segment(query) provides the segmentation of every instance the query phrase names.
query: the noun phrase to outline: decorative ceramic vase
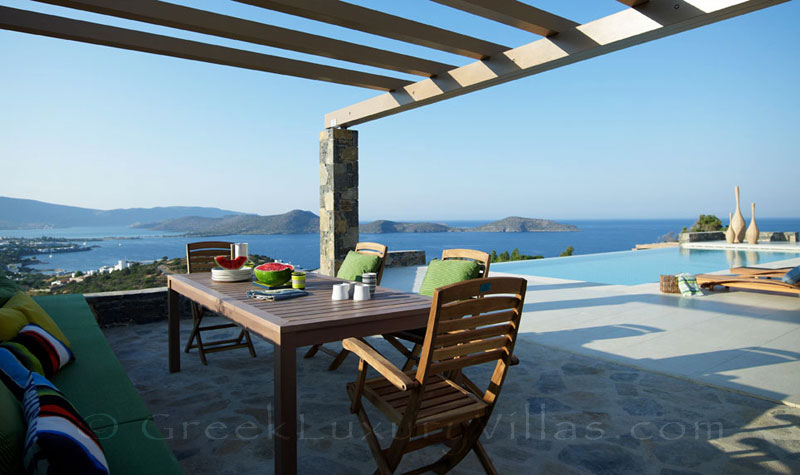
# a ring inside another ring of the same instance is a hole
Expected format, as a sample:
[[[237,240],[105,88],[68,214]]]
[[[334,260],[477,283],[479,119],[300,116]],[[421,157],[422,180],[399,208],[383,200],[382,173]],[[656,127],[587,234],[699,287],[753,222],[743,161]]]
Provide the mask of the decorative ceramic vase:
[[[734,213],[731,219],[730,226],[733,230],[734,234],[734,243],[740,243],[745,240],[746,224],[740,209],[740,198],[739,187],[735,186],[736,208]]]
[[[729,213],[729,225],[725,234],[725,238],[727,243],[733,243],[735,238],[735,234],[733,230],[732,223],[732,219],[733,213]]]
[[[756,223],[755,214],[755,203],[751,203],[752,211],[752,215],[751,222],[746,232],[746,241],[750,244],[757,244],[759,236],[759,231],[758,227]]]

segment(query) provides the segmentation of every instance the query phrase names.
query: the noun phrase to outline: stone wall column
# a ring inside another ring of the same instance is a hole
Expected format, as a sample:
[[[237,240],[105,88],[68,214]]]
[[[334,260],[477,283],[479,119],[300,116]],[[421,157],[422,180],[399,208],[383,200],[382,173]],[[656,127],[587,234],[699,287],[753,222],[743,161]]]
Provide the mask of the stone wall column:
[[[320,133],[320,272],[327,275],[335,275],[349,250],[353,250],[359,239],[358,219],[358,134],[356,130],[336,129],[327,129]]]

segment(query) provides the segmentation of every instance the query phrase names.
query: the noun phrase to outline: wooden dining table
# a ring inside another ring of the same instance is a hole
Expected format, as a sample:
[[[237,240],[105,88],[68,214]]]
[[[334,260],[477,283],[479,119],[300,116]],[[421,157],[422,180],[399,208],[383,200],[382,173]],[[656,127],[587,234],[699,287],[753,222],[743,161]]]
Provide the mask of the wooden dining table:
[[[247,291],[256,288],[251,282],[213,282],[210,273],[168,275],[168,308],[169,372],[180,372],[180,312],[179,295],[183,296],[229,319],[242,327],[274,344],[275,474],[294,474],[297,470],[297,349],[304,346],[339,341],[345,338],[370,336],[423,327],[427,324],[431,298],[378,286],[373,297],[368,301],[332,300],[332,287],[343,280],[314,273],[307,273],[306,284],[307,296],[278,301],[257,300],[246,296]]]

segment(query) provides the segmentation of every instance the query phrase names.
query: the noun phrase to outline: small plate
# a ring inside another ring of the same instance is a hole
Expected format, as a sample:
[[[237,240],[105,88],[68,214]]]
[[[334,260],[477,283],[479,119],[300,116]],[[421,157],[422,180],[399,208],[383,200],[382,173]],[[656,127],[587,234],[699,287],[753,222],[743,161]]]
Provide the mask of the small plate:
[[[235,270],[225,269],[218,269],[216,268],[211,270],[212,278],[213,281],[226,282],[239,282],[248,280],[252,280],[253,272],[251,268],[244,268]]]

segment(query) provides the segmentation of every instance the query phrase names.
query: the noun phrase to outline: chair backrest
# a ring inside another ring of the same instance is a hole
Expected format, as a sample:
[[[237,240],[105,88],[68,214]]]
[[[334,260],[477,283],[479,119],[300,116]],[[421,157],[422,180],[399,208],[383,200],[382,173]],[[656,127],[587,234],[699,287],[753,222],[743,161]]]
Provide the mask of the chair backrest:
[[[358,242],[355,248],[355,252],[367,255],[377,255],[380,259],[380,265],[377,274],[377,285],[380,285],[388,251],[388,247],[379,243],[369,242]]]
[[[416,377],[423,385],[429,375],[458,371],[469,366],[498,361],[483,399],[488,404],[493,404],[500,392],[512,356],[524,303],[527,284],[525,279],[513,277],[495,277],[482,279],[474,279],[439,288],[435,291]]]
[[[216,266],[213,258],[220,255],[227,255],[232,259],[234,251],[233,243],[221,241],[205,241],[203,242],[188,243],[186,247],[187,273],[200,272],[207,272]]]
[[[454,259],[467,260],[473,260],[479,262],[480,268],[478,278],[484,278],[488,277],[491,260],[491,256],[487,253],[481,251],[468,249],[445,249],[442,253],[442,260]]]

